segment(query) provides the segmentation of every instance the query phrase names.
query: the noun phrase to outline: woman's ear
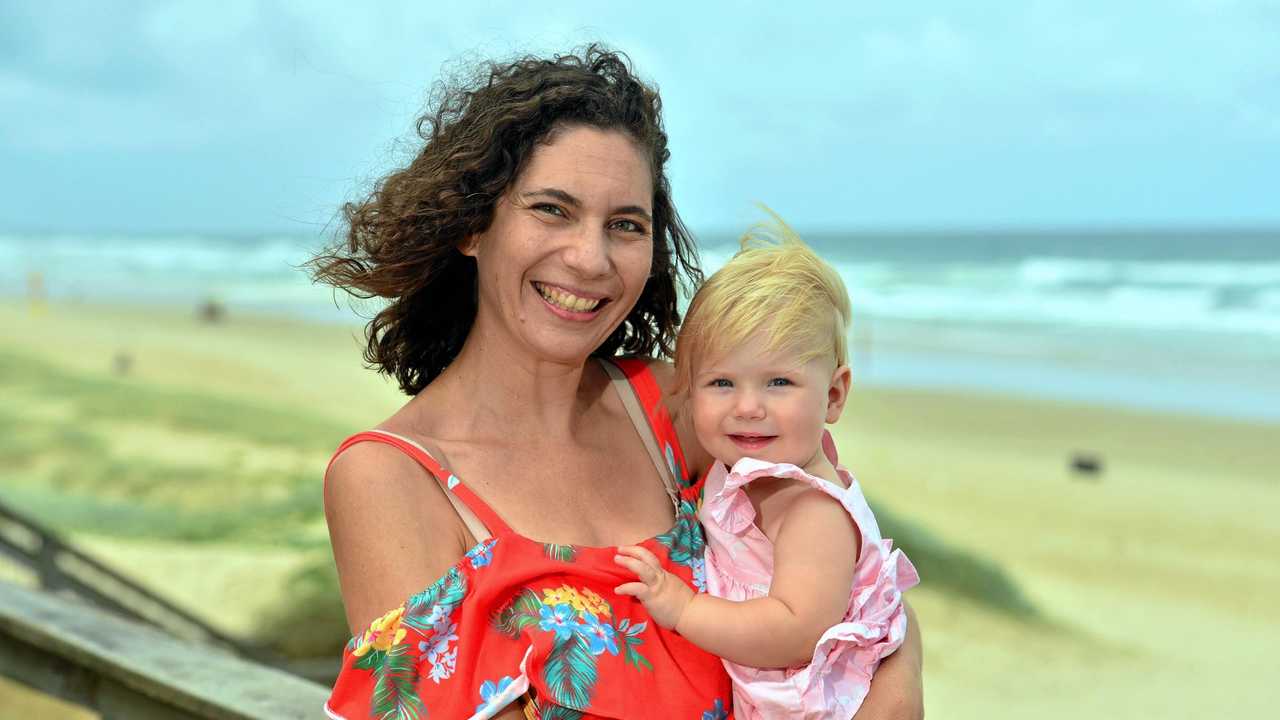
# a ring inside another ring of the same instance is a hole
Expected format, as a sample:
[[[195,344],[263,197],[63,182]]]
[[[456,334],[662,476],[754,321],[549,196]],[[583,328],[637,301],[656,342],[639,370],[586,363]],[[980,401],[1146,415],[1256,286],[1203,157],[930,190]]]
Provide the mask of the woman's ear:
[[[842,413],[851,388],[851,368],[847,365],[841,365],[834,370],[828,391],[828,398],[825,422],[831,424],[838,421]]]
[[[464,255],[475,258],[479,244],[479,234],[473,234],[467,236],[457,245],[457,249]]]

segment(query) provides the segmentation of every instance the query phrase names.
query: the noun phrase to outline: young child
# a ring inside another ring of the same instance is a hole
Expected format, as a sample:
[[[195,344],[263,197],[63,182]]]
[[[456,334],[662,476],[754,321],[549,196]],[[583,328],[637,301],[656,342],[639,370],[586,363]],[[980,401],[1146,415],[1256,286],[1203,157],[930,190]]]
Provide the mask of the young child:
[[[862,703],[879,662],[901,645],[908,624],[900,593],[918,583],[917,573],[907,558],[882,536],[854,477],[838,465],[834,445],[824,425],[839,420],[850,388],[846,341],[851,306],[839,275],[816,255],[775,215],[776,239],[751,231],[742,239],[742,250],[704,284],[692,301],[677,342],[675,365],[680,392],[688,392],[697,437],[716,460],[706,480],[699,517],[705,528],[707,594],[698,594],[661,568],[656,557],[642,547],[620,547],[615,561],[636,574],[638,581],[622,584],[616,592],[638,597],[658,624],[674,629],[699,647],[721,656],[733,681],[736,718],[851,718]]]

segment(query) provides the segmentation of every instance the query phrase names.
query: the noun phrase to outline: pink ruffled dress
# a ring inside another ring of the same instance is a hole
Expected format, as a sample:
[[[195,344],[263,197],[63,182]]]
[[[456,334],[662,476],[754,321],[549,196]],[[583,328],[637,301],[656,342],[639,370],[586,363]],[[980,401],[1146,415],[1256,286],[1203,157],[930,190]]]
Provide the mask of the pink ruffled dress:
[[[868,693],[872,676],[882,659],[897,649],[906,637],[907,618],[900,594],[919,583],[917,571],[902,551],[893,549],[891,540],[882,538],[874,516],[852,474],[838,465],[833,442],[827,433],[822,446],[847,486],[844,490],[791,464],[775,464],[744,457],[730,470],[718,461],[708,474],[699,516],[706,533],[706,585],[710,594],[738,602],[767,596],[774,568],[774,545],[755,524],[755,512],[743,488],[758,477],[792,477],[840,500],[861,533],[861,548],[848,606],[843,621],[828,629],[820,638],[808,665],[784,669],[760,669],[723,661],[733,681],[734,713],[739,720],[790,718],[814,720],[851,719]]]

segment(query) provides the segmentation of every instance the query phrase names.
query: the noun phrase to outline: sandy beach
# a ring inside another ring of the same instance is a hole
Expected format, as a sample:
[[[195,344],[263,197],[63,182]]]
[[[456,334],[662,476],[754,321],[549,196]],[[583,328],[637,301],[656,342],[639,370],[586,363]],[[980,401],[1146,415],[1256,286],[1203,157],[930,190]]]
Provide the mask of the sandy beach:
[[[1280,701],[1274,648],[1280,646],[1280,521],[1280,427],[986,395],[858,388],[836,433],[843,461],[855,472],[891,536],[895,519],[907,540],[925,535],[939,548],[990,565],[1035,609],[1031,616],[1012,613],[978,589],[960,593],[957,565],[945,565],[908,596],[921,617],[926,651],[926,708],[935,718],[1002,718],[1259,717]],[[267,633],[297,595],[296,571],[326,564],[327,543],[320,506],[320,473],[329,452],[345,434],[371,425],[399,404],[397,389],[360,366],[359,329],[235,315],[213,325],[198,321],[194,312],[62,304],[37,309],[0,301],[0,498],[49,523],[91,552],[224,629],[247,637]],[[1100,474],[1074,475],[1068,465],[1074,451],[1101,458]],[[35,702],[0,682],[0,703]],[[29,581],[20,570],[0,563],[0,578]],[[332,602],[309,609],[339,625]]]

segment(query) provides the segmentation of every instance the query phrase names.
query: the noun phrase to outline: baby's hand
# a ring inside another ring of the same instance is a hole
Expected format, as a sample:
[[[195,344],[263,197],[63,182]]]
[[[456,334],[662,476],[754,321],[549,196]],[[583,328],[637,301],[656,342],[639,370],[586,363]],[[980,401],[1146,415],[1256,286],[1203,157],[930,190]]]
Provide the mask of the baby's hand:
[[[615,588],[617,594],[634,596],[639,599],[659,626],[668,629],[675,629],[684,610],[694,596],[694,592],[676,576],[663,569],[657,557],[647,549],[637,546],[618,547],[618,554],[614,556],[616,562],[636,574],[640,581],[626,583]]]

